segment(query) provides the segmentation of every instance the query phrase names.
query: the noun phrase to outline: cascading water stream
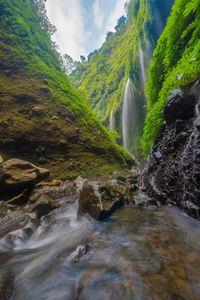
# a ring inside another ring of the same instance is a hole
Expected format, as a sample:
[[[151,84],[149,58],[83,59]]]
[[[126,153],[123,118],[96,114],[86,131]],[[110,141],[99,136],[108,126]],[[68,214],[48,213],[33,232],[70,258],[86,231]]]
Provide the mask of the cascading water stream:
[[[146,75],[144,62],[144,58],[143,53],[139,45],[138,49],[139,55],[139,59],[141,71],[142,78],[144,89],[145,87],[145,83]]]
[[[130,102],[132,97],[131,92],[131,88],[132,88],[130,79],[128,77],[125,88],[123,101],[122,116],[122,130],[123,142],[123,146],[127,151],[128,149],[128,138],[129,120],[129,110]]]
[[[148,100],[146,96],[145,95],[145,91],[144,91],[146,87],[146,81],[145,81],[147,76],[146,73],[145,67],[144,56],[141,48],[139,45],[138,49],[139,55],[140,66],[142,78],[142,83],[144,95],[145,102],[146,106],[148,104]],[[150,57],[148,57],[148,61],[150,61]]]
[[[199,288],[200,280],[199,274],[200,262],[199,258],[200,248],[199,233],[200,227],[199,223],[180,212],[177,208],[169,207],[154,207],[142,209],[131,205],[116,212],[115,216],[108,222],[97,222],[86,216],[78,216],[78,203],[74,194],[74,202],[71,203],[72,199],[67,197],[60,200],[64,205],[43,218],[39,224],[30,222],[23,228],[9,233],[0,240],[0,278],[1,282],[5,273],[8,279],[3,285],[13,290],[10,298],[0,297],[1,299],[20,300],[60,300],[83,299],[91,300],[95,299],[120,300],[138,299],[143,300],[168,299],[172,300],[183,299],[199,299]]]
[[[115,120],[113,110],[111,110],[110,117],[110,131],[114,131],[115,129]]]

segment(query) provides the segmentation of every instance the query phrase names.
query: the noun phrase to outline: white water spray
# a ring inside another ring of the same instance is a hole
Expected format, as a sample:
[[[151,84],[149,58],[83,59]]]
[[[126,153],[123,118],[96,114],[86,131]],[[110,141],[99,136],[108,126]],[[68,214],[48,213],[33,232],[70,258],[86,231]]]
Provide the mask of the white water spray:
[[[146,87],[145,84],[146,75],[144,63],[144,58],[143,53],[140,47],[140,46],[138,47],[139,57],[140,65],[142,77],[142,81],[143,81],[144,88]]]
[[[111,110],[110,117],[110,129],[109,127],[110,131],[114,131],[115,129],[115,120],[113,110]]]
[[[123,145],[126,150],[128,150],[128,140],[129,122],[129,110],[130,104],[132,97],[132,84],[129,78],[128,77],[126,84],[124,94],[122,112],[122,131],[123,141]]]
[[[145,82],[147,76],[145,68],[145,65],[143,53],[141,47],[140,49],[140,45],[138,48],[139,56],[140,66],[142,78],[142,82],[144,93],[145,105],[149,104],[148,103],[148,100],[145,94],[146,82],[146,80]],[[148,57],[148,64],[150,60],[150,56],[146,56]]]

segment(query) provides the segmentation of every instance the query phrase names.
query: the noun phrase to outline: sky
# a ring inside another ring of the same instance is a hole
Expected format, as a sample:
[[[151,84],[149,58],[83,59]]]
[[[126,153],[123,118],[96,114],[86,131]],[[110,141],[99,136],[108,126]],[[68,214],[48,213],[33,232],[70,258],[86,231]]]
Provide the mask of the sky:
[[[80,60],[80,55],[87,57],[88,54],[101,46],[105,40],[106,33],[109,31],[113,31],[118,19],[125,14],[124,6],[127,0],[47,0],[46,7],[48,16],[51,23],[56,26],[57,32],[53,35],[52,40],[56,42],[59,47],[59,52],[62,54],[68,54],[75,60]]]

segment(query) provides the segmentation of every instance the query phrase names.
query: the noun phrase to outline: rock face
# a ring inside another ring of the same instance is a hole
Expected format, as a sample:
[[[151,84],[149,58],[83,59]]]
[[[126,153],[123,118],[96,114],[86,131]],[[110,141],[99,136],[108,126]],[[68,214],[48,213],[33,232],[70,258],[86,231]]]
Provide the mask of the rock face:
[[[3,175],[3,159],[0,155],[0,182],[1,182]]]
[[[165,105],[164,112],[164,118],[167,123],[168,124],[172,123],[179,119],[183,120],[191,118],[194,116],[194,108],[196,101],[196,96],[192,94],[188,95],[183,92],[180,87],[176,87],[171,93],[167,100],[166,107]]]
[[[2,184],[3,188],[10,191],[11,190],[19,190],[27,187],[48,177],[49,175],[49,170],[37,167],[29,162],[18,159],[12,159],[5,161],[3,164],[3,173]]]
[[[155,143],[147,160],[146,165],[140,177],[140,188],[152,197],[164,203],[170,203],[178,206],[182,208],[193,217],[200,218],[200,132],[200,84],[198,80],[188,93],[184,93],[180,88],[176,88],[170,95],[164,110],[164,124],[162,130]]]

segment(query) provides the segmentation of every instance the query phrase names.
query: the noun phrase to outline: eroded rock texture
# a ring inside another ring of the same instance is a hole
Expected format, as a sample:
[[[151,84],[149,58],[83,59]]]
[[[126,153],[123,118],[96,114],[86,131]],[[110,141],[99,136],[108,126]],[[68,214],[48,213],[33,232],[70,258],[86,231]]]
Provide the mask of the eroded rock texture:
[[[198,80],[191,89],[187,93],[178,87],[172,92],[167,101],[164,111],[164,121],[162,130],[155,143],[148,158],[140,179],[140,188],[149,195],[164,203],[170,203],[181,207],[192,216],[200,219],[200,83]]]

